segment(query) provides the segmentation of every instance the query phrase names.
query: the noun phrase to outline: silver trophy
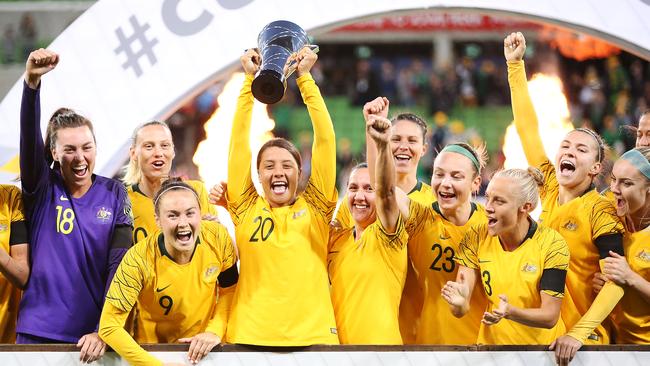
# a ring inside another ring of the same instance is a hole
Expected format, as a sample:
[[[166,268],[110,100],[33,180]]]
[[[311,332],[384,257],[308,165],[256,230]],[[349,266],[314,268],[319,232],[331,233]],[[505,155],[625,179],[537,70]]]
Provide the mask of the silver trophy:
[[[298,25],[289,21],[280,20],[272,22],[266,25],[258,35],[258,48],[261,58],[261,66],[252,84],[252,92],[255,98],[259,101],[266,104],[273,104],[281,100],[286,89],[286,84],[288,77],[296,70],[296,62],[290,60],[290,56],[309,44],[309,40],[305,31]],[[313,51],[318,52],[317,46],[311,46]]]

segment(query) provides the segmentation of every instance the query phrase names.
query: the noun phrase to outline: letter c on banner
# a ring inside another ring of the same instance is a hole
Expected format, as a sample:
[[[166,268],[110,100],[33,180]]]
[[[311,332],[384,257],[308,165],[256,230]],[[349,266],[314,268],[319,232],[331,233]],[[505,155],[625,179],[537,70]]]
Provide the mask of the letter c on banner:
[[[173,33],[179,36],[188,36],[196,34],[206,28],[210,23],[214,17],[212,14],[204,10],[198,17],[193,20],[187,21],[181,19],[177,12],[180,0],[165,0],[162,6],[162,19],[167,28]]]

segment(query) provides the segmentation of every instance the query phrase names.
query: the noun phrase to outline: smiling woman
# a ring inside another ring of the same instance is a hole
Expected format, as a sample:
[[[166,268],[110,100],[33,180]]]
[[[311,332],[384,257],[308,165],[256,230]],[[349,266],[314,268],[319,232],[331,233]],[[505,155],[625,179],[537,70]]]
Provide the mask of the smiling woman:
[[[566,285],[569,296],[562,304],[562,317],[569,331],[550,346],[555,350],[557,362],[569,362],[582,344],[609,344],[609,335],[605,327],[601,324],[623,295],[623,288],[612,282],[607,282],[602,291],[596,297],[589,281],[599,270],[599,261],[608,257],[610,250],[623,256],[623,226],[611,202],[597,192],[593,185],[593,180],[601,172],[604,155],[604,145],[599,135],[588,129],[580,128],[570,132],[565,136],[552,164],[545,154],[540,136],[537,117],[528,90],[523,58],[526,47],[524,36],[520,33],[513,33],[504,38],[504,55],[507,62],[514,120],[528,163],[540,169],[544,175],[544,186],[539,190],[542,203],[541,223],[559,232],[568,243],[571,254],[571,265],[568,270]]]
[[[17,343],[76,343],[81,349],[81,359],[88,362],[98,359],[104,353],[105,345],[96,333],[101,307],[106,289],[123,255],[131,244],[132,226],[129,200],[123,185],[117,181],[93,174],[96,155],[95,138],[91,122],[70,109],[61,108],[50,118],[44,145],[40,127],[40,98],[41,76],[55,68],[60,56],[48,50],[41,49],[31,53],[26,64],[21,111],[20,165],[24,204],[30,230],[31,242],[30,254],[32,270],[20,304],[17,326]]]
[[[108,291],[100,322],[99,334],[112,348],[133,365],[147,365],[162,363],[141,348],[138,343],[171,343],[179,341],[190,344],[187,358],[194,364],[204,357],[221,341],[227,325],[231,302],[238,276],[235,251],[229,235],[224,227],[216,222],[201,221],[200,206],[197,193],[191,186],[178,180],[170,179],[164,183],[154,198],[155,214],[161,233],[149,236],[128,251],[118,269]],[[123,329],[129,314],[136,305],[139,312],[135,340]]]
[[[310,48],[306,47],[294,55],[297,67],[297,83],[310,115],[314,131],[310,179],[304,192],[296,194],[301,158],[293,143],[282,139],[272,139],[261,147],[257,160],[258,177],[264,192],[264,196],[257,194],[250,172],[252,156],[249,145],[253,102],[251,84],[260,64],[260,55],[254,50],[249,50],[240,58],[247,77],[241,90],[233,123],[229,154],[227,197],[229,211],[235,225],[236,240],[241,258],[241,279],[233,304],[233,310],[227,333],[227,342],[271,346],[303,346],[315,344],[335,344],[339,342],[330,295],[326,264],[328,233],[328,225],[332,217],[337,197],[335,186],[335,139],[333,125],[320,92],[309,72],[318,57]]]
[[[150,121],[139,126],[133,131],[129,155],[130,159],[123,180],[127,187],[127,191],[133,207],[134,225],[133,240],[135,244],[157,230],[154,214],[154,207],[152,198],[159,189],[163,181],[169,178],[175,153],[172,135],[170,129],[165,123],[157,121]],[[209,203],[207,193],[202,182],[194,180],[185,181],[197,192],[201,206],[201,213],[204,219],[216,220],[216,209]]]

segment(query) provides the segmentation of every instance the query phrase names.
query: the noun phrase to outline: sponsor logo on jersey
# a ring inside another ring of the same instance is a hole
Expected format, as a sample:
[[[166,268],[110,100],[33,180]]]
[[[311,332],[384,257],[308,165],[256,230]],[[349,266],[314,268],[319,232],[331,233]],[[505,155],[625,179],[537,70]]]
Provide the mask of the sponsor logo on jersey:
[[[293,213],[293,219],[296,219],[306,215],[306,209],[303,209],[299,211]]]
[[[524,272],[529,273],[533,273],[537,272],[537,266],[527,263],[522,266],[521,271]]]
[[[220,267],[217,263],[212,263],[207,266],[204,272],[203,276],[203,280],[206,282],[213,282],[217,276],[219,272]]]
[[[7,230],[8,229],[8,225],[0,223],[0,232],[3,232]]]
[[[575,231],[577,228],[577,224],[574,222],[570,220],[571,221],[566,222],[563,226],[564,229],[571,231]]]
[[[643,249],[642,251],[638,253],[636,257],[640,260],[646,262],[650,262],[650,250]],[[2,231],[1,229],[0,231]]]
[[[156,292],[160,292],[171,286],[171,284],[168,285],[161,288],[157,287],[156,288]]]
[[[69,201],[67,197],[66,198],[63,194],[58,198],[62,201]]]
[[[337,334],[337,328],[330,328],[330,332],[333,334]]]
[[[96,216],[99,221],[106,222],[110,220],[111,220],[112,214],[109,210],[102,206],[97,212]]]

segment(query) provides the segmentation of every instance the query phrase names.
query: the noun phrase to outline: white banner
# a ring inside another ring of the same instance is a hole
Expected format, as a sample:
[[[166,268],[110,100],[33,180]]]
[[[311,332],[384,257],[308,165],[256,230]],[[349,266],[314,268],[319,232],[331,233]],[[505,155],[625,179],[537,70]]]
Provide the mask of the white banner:
[[[74,22],[49,47],[60,54],[61,60],[58,68],[43,78],[42,99],[42,128],[55,108],[65,106],[77,110],[94,122],[98,143],[97,172],[109,176],[114,174],[127,156],[128,139],[135,125],[154,119],[164,119],[179,106],[217,78],[238,66],[238,59],[244,49],[255,45],[257,35],[264,25],[274,20],[287,19],[297,23],[316,36],[333,27],[385,13],[439,8],[445,11],[457,10],[515,15],[530,19],[560,24],[604,37],[631,51],[650,58],[650,0],[522,0],[514,1],[492,0],[332,0],[325,1],[261,0],[172,0],[128,1],[100,0]],[[0,172],[0,182],[15,178],[19,138],[19,115],[22,80],[18,80],[0,105]]]
[[[512,352],[500,352],[304,352],[282,353],[256,352],[213,352],[198,364],[200,365],[237,366],[358,366],[417,366],[422,365],[435,366],[469,365],[476,366],[537,366],[556,366],[553,353],[540,351]],[[63,366],[80,365],[78,353],[66,352],[1,352],[0,357],[0,365],[12,366],[16,365]],[[650,352],[616,352],[584,351],[577,354],[571,365],[608,366],[645,366],[650,365]],[[190,365],[184,352],[153,352],[152,354],[164,362],[178,362]],[[126,362],[120,359],[115,353],[109,352],[99,361],[93,364],[109,366],[128,366]]]

